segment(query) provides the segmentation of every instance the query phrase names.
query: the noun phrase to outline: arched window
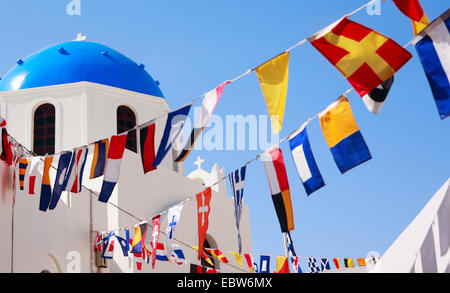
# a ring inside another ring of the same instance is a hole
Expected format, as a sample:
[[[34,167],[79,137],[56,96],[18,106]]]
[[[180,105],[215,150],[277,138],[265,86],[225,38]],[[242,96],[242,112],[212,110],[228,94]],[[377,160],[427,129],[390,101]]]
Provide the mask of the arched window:
[[[208,256],[213,264],[212,266],[210,263],[209,263],[203,258],[201,258],[201,265],[204,267],[215,268],[215,260],[213,256],[209,253],[205,251],[205,252]],[[211,248],[210,243],[205,239],[203,248]]]
[[[55,107],[51,104],[47,103],[42,105],[41,105],[35,110],[34,114],[33,147],[34,152],[38,155],[55,154]]]
[[[117,109],[117,133],[119,134],[132,128],[136,126],[136,117],[133,111],[129,107],[125,106],[119,106]],[[128,133],[127,139],[126,148],[132,151],[137,153],[137,144],[136,129]]]

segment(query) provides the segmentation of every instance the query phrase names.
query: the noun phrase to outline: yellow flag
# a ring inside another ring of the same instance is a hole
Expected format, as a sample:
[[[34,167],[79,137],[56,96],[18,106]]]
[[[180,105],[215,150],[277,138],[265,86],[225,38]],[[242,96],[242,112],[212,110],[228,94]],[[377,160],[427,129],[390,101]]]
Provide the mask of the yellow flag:
[[[236,261],[239,266],[242,266],[242,256],[237,252],[230,251],[231,254],[235,257]]]
[[[255,69],[263,92],[271,120],[273,133],[277,133],[281,130],[283,121],[286,99],[288,83],[289,60],[290,52],[286,52],[261,65]]]
[[[365,258],[357,258],[357,262],[359,266],[366,266],[366,263]]]

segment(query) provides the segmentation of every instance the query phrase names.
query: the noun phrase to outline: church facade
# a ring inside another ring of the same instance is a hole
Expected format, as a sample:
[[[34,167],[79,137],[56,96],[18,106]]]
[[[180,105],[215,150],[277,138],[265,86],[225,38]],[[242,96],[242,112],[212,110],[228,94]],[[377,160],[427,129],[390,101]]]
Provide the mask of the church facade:
[[[189,198],[184,204],[180,220],[176,227],[174,243],[180,244],[187,261],[181,265],[170,262],[157,261],[155,269],[144,263],[140,272],[189,272],[191,264],[201,264],[192,246],[198,246],[197,217],[195,195],[225,175],[216,164],[210,172],[203,170],[199,158],[197,170],[185,177],[183,163],[174,163],[174,158],[182,144],[181,136],[156,170],[144,175],[139,150],[139,135],[134,130],[128,136],[126,149],[121,163],[119,180],[108,203],[98,201],[103,178],[89,179],[94,145],[90,145],[83,178],[84,189],[79,194],[64,191],[56,209],[45,212],[39,211],[41,169],[36,181],[36,191],[34,195],[28,194],[28,169],[25,177],[24,190],[20,190],[17,169],[0,161],[0,232],[4,239],[0,244],[0,272],[108,272],[137,272],[136,261],[142,261],[130,255],[124,258],[119,245],[115,246],[113,259],[108,260],[106,265],[99,265],[99,257],[93,249],[98,231],[107,232],[126,227],[134,237],[133,226],[141,221],[146,220]],[[147,72],[144,65],[140,65],[109,47],[96,43],[84,41],[72,41],[48,47],[21,60],[0,80],[0,113],[7,121],[8,133],[26,148],[40,156],[55,154],[92,143],[129,129],[169,112],[169,107],[156,81]],[[225,180],[213,187],[209,225],[205,243],[206,247],[217,248],[223,252],[238,251],[237,232],[234,215],[234,203]],[[250,224],[248,207],[244,203],[241,221],[242,252],[252,253]],[[215,269],[222,272],[247,272],[248,268],[222,263],[215,259],[214,264]],[[166,118],[156,119],[155,148],[157,149],[163,134]],[[161,216],[161,229],[160,242],[164,242],[167,223],[167,212]],[[56,155],[50,173],[50,183],[54,185],[58,160]],[[150,248],[151,231],[149,227],[146,242]],[[123,228],[119,234],[125,238]]]

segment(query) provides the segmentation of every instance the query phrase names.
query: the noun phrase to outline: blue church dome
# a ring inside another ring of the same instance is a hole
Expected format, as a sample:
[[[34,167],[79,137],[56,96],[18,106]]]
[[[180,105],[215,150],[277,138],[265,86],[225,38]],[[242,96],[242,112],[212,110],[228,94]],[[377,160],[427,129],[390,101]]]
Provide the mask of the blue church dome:
[[[106,46],[97,43],[82,41],[71,41],[49,47],[35,53],[23,60],[19,59],[16,64],[0,81],[0,91],[8,91],[79,82],[86,81],[105,85],[159,97],[164,97],[159,87],[159,82],[155,82],[144,68],[144,65],[139,65],[130,59],[118,52]]]

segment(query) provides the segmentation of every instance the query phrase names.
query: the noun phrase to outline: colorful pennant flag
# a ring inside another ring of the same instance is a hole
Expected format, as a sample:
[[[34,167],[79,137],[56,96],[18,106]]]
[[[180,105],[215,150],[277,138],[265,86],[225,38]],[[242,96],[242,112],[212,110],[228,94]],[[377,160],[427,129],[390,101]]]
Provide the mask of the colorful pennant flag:
[[[342,174],[355,167],[371,159],[372,157],[353,116],[351,108],[348,99],[344,96],[342,96],[330,105],[323,111],[319,114],[320,124],[322,131],[336,163],[339,169]]]
[[[212,266],[214,266],[214,264],[208,255],[205,251],[207,249],[203,249],[200,253],[199,247],[197,246],[193,246],[194,249],[200,254],[201,254],[201,256],[206,262]]]
[[[28,166],[30,162],[30,159],[24,158],[20,158],[19,161],[19,182],[20,190],[24,190],[24,184],[26,171]]]
[[[171,149],[172,145],[178,137],[184,125],[192,105],[192,102],[176,110],[169,113],[166,121],[166,125],[164,131],[153,166],[158,166],[162,161],[170,149]]]
[[[242,258],[241,254],[237,252],[229,251],[230,255],[231,253],[235,258],[237,265],[242,266]]]
[[[170,208],[168,211],[168,219],[167,217],[168,222],[166,232],[166,244],[167,254],[169,255],[172,253],[173,241],[175,229],[176,224],[179,222],[182,209],[183,209],[183,204],[179,204]]]
[[[303,273],[301,269],[299,261],[299,257],[298,256],[294,256],[292,257],[291,255],[290,259],[295,271],[295,273]]]
[[[315,258],[309,257],[307,258],[309,269],[310,267],[310,272],[313,273],[319,273],[320,270],[318,266],[317,261]]]
[[[194,126],[189,140],[181,152],[176,159],[175,162],[181,162],[185,160],[191,151],[196,141],[206,126],[212,114],[220,99],[225,86],[230,83],[230,81],[226,81],[215,89],[207,93],[204,98],[202,104],[201,109]]]
[[[287,247],[288,256],[292,256],[290,257],[296,256],[296,255],[292,239],[290,233],[291,232],[283,232],[283,236],[285,243],[286,249]]]
[[[135,233],[131,246],[131,253],[143,253],[143,248],[145,245],[144,243],[147,231],[147,222],[144,222],[139,224],[134,227]]]
[[[263,161],[266,174],[268,180],[273,202],[281,228],[282,232],[287,232],[294,229],[294,221],[289,186],[284,161],[281,149],[275,147],[274,149],[267,151],[261,156],[261,160]]]
[[[253,262],[253,258],[250,254],[246,253],[244,253],[244,257],[247,263],[247,265],[250,271],[250,273],[254,273]]]
[[[103,250],[102,257],[107,259],[111,259],[113,258],[114,246],[114,239],[110,238],[109,238],[106,243]]]
[[[52,193],[51,185],[50,180],[49,170],[51,166],[53,160],[53,156],[45,156],[44,159],[44,168],[43,173],[41,190],[40,199],[39,210],[42,211],[47,211],[48,207],[49,207]]]
[[[172,250],[171,259],[178,265],[182,265],[184,262],[185,264],[185,257],[180,245],[176,244],[173,244],[171,248]]]
[[[326,185],[318,168],[312,152],[306,128],[307,123],[305,123],[295,132],[288,137],[290,147],[292,156],[294,161],[301,180],[308,196],[315,191]]]
[[[140,138],[140,142],[141,158],[144,170],[144,174],[156,169],[153,165],[155,158],[155,148],[154,144],[155,140],[155,126],[156,128],[154,121],[149,125],[139,128]]]
[[[218,249],[214,249],[204,248],[204,249],[207,253],[211,255],[217,259],[221,262],[226,263],[228,263],[228,260],[222,252]]]
[[[313,46],[329,60],[346,78],[362,98],[369,93],[380,84],[388,79],[413,57],[411,54],[395,42],[387,37],[378,33],[371,29],[345,18],[342,19],[325,28],[309,38]]]
[[[346,268],[350,268],[355,267],[354,263],[353,258],[344,258],[344,264]]]
[[[440,118],[444,119],[450,116],[450,43],[450,9],[449,9],[435,20],[417,36],[414,38],[413,42],[417,51],[433,94],[437,107]]]
[[[260,255],[260,264],[259,273],[270,273],[270,255]]]
[[[108,156],[109,144],[109,139],[104,139],[96,142],[93,144],[95,145],[93,158],[92,162],[90,175],[90,179],[93,179],[104,175],[104,173]]]
[[[413,30],[415,35],[419,34],[430,22],[428,18],[424,12],[420,4],[419,0],[392,0],[401,12],[411,19],[413,26]]]
[[[368,94],[366,95],[362,98],[364,103],[369,111],[374,114],[378,114],[380,111],[385,101],[394,81],[394,74],[393,76],[382,83],[375,88]]]
[[[66,174],[64,185],[65,186],[64,190],[69,191],[73,193],[80,193],[82,188],[82,179],[84,171],[85,164],[87,159],[88,151],[88,147],[83,147],[77,148],[73,151],[71,162]]]
[[[30,165],[29,182],[29,194],[31,195],[35,194],[35,187],[36,179],[38,172],[39,165],[41,165],[42,164],[41,157],[33,157],[32,156]]]
[[[329,260],[328,258],[321,258],[321,271],[323,272],[325,270],[329,270],[331,269],[330,265]]]
[[[128,241],[125,239],[121,237],[116,235],[117,240],[122,250],[123,254],[124,257],[128,257],[129,245]]]
[[[242,213],[242,204],[245,178],[246,166],[244,166],[228,175],[232,189],[233,195],[234,207],[234,211],[235,221],[238,233],[238,243],[239,253],[243,252],[242,251],[242,242],[240,232],[240,220]]]
[[[276,256],[276,273],[290,273],[289,268],[288,258],[284,256]]]
[[[199,245],[198,258],[199,260],[203,251],[203,245],[206,237],[206,233],[208,228],[209,222],[208,220],[210,212],[211,189],[210,187],[201,192],[196,195],[197,203],[198,228],[198,237]]]
[[[283,121],[285,108],[288,84],[289,62],[290,52],[286,52],[278,56],[261,65],[255,69],[261,86],[271,120],[273,134],[281,131]]]
[[[160,220],[161,216],[159,215],[158,215],[152,218],[152,227],[153,225],[152,232],[152,240],[151,244],[152,248],[152,269],[154,269],[156,261],[156,256],[157,244],[159,243],[160,225]]]
[[[357,258],[358,267],[359,266],[366,266],[366,263],[365,258]]]
[[[53,190],[49,207],[50,211],[51,210],[55,209],[59,200],[63,190],[65,189],[65,184],[64,186],[65,181],[66,173],[69,166],[71,160],[72,154],[71,152],[66,152],[61,154],[59,158],[57,171]]]
[[[333,261],[337,270],[339,270],[341,268],[341,264],[339,258],[333,258]]]
[[[120,168],[121,162],[125,148],[127,139],[127,134],[116,135],[111,137],[110,146],[108,154],[108,158],[105,171],[104,178],[100,194],[98,200],[105,203],[108,201],[119,178],[120,172]]]

